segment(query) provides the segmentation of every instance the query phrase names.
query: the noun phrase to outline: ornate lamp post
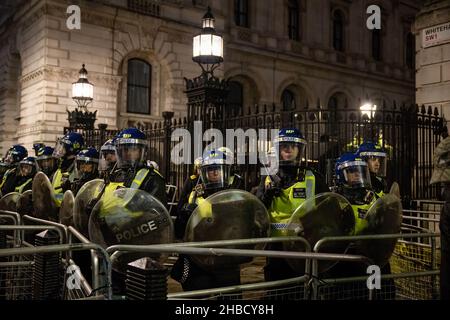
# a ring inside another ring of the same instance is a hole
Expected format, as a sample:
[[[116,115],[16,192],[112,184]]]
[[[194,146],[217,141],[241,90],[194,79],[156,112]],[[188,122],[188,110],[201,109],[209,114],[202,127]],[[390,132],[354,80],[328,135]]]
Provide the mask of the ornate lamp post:
[[[94,128],[94,124],[96,120],[96,115],[97,111],[91,112],[87,111],[87,107],[93,100],[93,92],[94,86],[88,81],[87,77],[88,73],[83,64],[79,72],[79,77],[78,81],[72,84],[72,98],[76,103],[78,107],[73,111],[67,110],[68,114],[68,120],[71,128],[76,129],[86,129],[91,130]]]
[[[191,79],[185,79],[186,87],[186,92],[188,99],[188,117],[189,127],[193,126],[193,121],[200,120],[205,124],[205,119],[214,119],[214,123],[207,123],[206,126],[221,126],[223,121],[227,94],[228,94],[228,85],[227,81],[218,79],[213,73],[223,60],[223,38],[215,30],[214,23],[215,19],[209,6],[206,13],[202,19],[202,29],[200,33],[193,37],[193,61],[199,64],[202,70],[201,76]]]
[[[377,109],[377,105],[370,103],[366,103],[361,106],[360,107],[361,114],[361,118],[363,121],[363,139],[369,139],[376,142],[378,139],[378,132],[376,124],[374,120],[375,113]]]

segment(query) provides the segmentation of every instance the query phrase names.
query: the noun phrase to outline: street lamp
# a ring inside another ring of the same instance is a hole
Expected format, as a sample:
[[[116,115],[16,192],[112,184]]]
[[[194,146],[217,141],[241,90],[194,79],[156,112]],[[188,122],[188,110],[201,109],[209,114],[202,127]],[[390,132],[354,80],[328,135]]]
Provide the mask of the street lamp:
[[[94,124],[96,120],[96,115],[97,111],[91,112],[87,111],[87,107],[93,100],[93,91],[94,87],[93,84],[88,81],[87,77],[88,73],[85,67],[85,64],[82,64],[82,67],[79,72],[79,79],[72,84],[72,98],[76,103],[78,107],[73,111],[67,110],[68,114],[68,120],[71,128],[76,129],[78,128],[91,130],[94,128]]]
[[[203,72],[212,74],[215,68],[217,68],[223,60],[223,37],[216,33],[214,25],[215,19],[211,11],[211,8],[208,6],[206,14],[202,17],[202,28],[201,33],[193,37],[193,55],[192,59],[199,64]]]
[[[78,81],[72,84],[72,98],[77,104],[81,108],[85,111],[87,111],[87,105],[93,101],[93,85],[88,81],[87,76],[88,72],[85,68],[85,64],[82,64],[82,67],[79,72],[79,77]]]
[[[377,108],[377,106],[373,104],[369,103],[366,103],[359,107],[362,115],[362,119],[365,120],[369,120],[373,119],[375,113]]]

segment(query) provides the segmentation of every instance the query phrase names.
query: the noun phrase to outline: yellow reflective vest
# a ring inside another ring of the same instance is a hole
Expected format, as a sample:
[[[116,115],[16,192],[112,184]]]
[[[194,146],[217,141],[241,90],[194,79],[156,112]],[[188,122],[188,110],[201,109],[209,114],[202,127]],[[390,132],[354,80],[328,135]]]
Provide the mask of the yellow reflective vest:
[[[32,182],[32,178],[29,178],[28,180],[21,185],[16,187],[14,192],[23,193],[24,189],[28,184]]]
[[[377,196],[374,193],[372,198],[369,203],[362,204],[360,205],[352,204],[352,208],[354,213],[355,219],[355,223],[354,234],[351,235],[360,235],[368,225],[368,223],[366,219],[366,215],[368,211],[375,202],[377,200]]]
[[[271,236],[275,237],[288,235],[288,231],[287,229],[288,223],[292,215],[295,211],[306,199],[312,199],[315,195],[315,177],[312,171],[306,169],[304,181],[298,181],[291,186],[282,190],[280,196],[274,197],[268,210],[271,221]],[[270,183],[270,177],[266,177],[266,185]]]
[[[103,205],[101,209],[101,216],[105,216],[108,212],[108,208],[115,205],[113,198],[113,193],[118,189],[124,187],[124,182],[110,182],[105,188],[105,190],[102,196],[103,203],[108,203],[108,206]],[[135,176],[131,185],[130,186],[131,189],[139,189],[148,174],[151,170],[144,168],[139,170]],[[158,171],[154,170],[157,174],[161,174]],[[117,199],[118,202],[123,200]]]
[[[75,177],[75,170],[72,169],[72,170],[64,172],[60,169],[58,169],[54,174],[52,180],[52,185],[54,192],[55,196],[55,200],[57,207],[60,207],[63,199],[64,192],[62,186],[63,182],[64,183],[68,178],[72,183]]]

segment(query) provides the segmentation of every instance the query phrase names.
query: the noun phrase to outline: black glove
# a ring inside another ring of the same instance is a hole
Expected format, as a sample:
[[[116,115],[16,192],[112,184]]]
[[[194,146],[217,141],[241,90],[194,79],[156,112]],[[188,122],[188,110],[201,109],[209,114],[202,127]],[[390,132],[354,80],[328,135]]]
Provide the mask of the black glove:
[[[278,186],[274,184],[270,184],[266,189],[263,196],[262,201],[266,206],[267,207],[269,207],[274,197],[280,196],[282,192],[282,189]]]
[[[186,203],[183,207],[181,211],[179,212],[174,224],[175,236],[181,240],[184,236],[186,226],[190,217],[197,206],[196,204]]]

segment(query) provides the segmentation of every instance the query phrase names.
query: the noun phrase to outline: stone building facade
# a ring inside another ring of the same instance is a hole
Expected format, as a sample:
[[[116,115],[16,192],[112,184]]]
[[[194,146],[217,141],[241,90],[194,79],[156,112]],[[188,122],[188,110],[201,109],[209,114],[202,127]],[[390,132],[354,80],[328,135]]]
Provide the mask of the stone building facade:
[[[209,4],[216,18],[216,30],[224,36],[224,62],[215,74],[233,81],[233,99],[247,107],[257,104],[288,104],[295,107],[320,104],[342,108],[345,104],[356,105],[366,98],[379,105],[385,100],[387,105],[414,102],[414,65],[410,56],[415,54],[410,29],[421,4],[418,0],[267,0],[262,1],[214,0],[27,0],[23,1],[7,1],[12,6],[1,12],[0,29],[0,156],[13,143],[21,143],[28,147],[34,142],[52,143],[68,124],[66,109],[73,109],[75,105],[71,98],[71,84],[77,80],[82,63],[86,64],[89,81],[94,84],[94,100],[89,109],[98,110],[97,123],[106,123],[110,129],[159,120],[163,111],[174,111],[176,117],[186,113],[185,79],[200,75],[200,69],[192,60],[192,37],[200,31],[202,17]],[[381,8],[381,31],[376,33],[366,28],[367,6],[375,4]],[[66,23],[71,14],[66,12],[69,5],[78,5],[81,10],[81,29],[69,30]],[[130,91],[143,107],[130,106]],[[136,95],[144,91],[144,101]],[[130,67],[135,75],[130,76]]]
[[[435,31],[432,27],[439,26],[450,28],[450,0],[429,0],[418,14],[415,24],[415,31],[417,48],[416,63],[417,67],[416,82],[417,89],[416,94],[416,99],[419,104],[431,105],[442,109],[442,111],[448,123],[450,119],[450,29],[446,32],[448,36],[434,45],[427,45],[424,41],[424,30],[434,31],[430,35],[436,35]],[[441,35],[445,32],[440,31]]]

